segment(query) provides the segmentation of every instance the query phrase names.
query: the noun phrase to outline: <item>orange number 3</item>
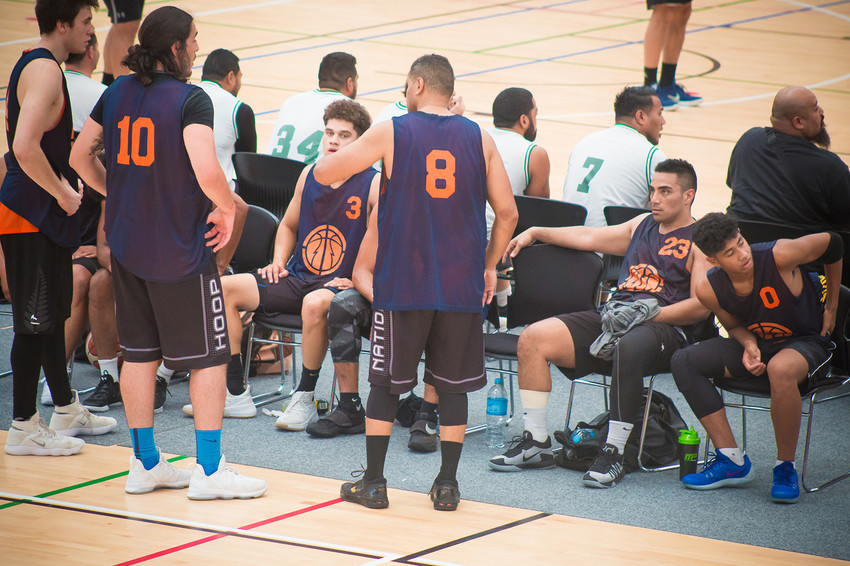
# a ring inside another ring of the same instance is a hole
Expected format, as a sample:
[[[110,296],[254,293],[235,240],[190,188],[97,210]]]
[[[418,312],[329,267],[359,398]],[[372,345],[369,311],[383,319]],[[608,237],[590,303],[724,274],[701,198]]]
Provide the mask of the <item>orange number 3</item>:
[[[154,147],[154,137],[155,127],[153,121],[147,117],[137,118],[132,125],[132,131],[130,131],[130,116],[125,116],[117,125],[120,131],[120,140],[119,151],[116,157],[117,164],[129,165],[131,158],[133,163],[138,166],[150,166],[154,161],[155,156]],[[146,134],[146,149],[143,156],[140,152],[140,141],[142,129]]]
[[[455,159],[451,152],[444,150],[434,149],[426,156],[426,168],[427,172],[426,181],[426,190],[431,197],[443,199],[448,198],[455,192],[455,175],[456,166]],[[437,167],[441,161],[445,165],[442,167]]]
[[[360,197],[352,196],[346,202],[351,205],[351,208],[345,212],[345,213],[348,218],[353,220],[359,218],[361,213],[361,207],[362,205]]]

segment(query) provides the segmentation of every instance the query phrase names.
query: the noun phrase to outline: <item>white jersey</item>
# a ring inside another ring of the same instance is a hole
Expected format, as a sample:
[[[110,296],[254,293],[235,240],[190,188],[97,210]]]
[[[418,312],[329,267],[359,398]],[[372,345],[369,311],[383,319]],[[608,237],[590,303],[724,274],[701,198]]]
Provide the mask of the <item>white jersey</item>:
[[[296,94],[285,101],[281,107],[266,152],[271,155],[311,164],[320,157],[322,148],[322,139],[325,127],[323,118],[325,109],[328,105],[337,100],[349,100],[346,96],[335,90],[316,90]]]
[[[486,131],[493,139],[504,164],[510,183],[514,195],[523,195],[528,185],[530,177],[529,170],[530,157],[532,150],[538,145],[527,140],[520,134],[512,130],[493,127]],[[486,209],[487,230],[489,236],[496,215],[488,203]]]
[[[107,86],[79,72],[71,70],[65,70],[64,72],[70,99],[73,124],[73,130],[78,133],[82,130],[82,128],[94,107],[107,87]]]
[[[408,108],[404,102],[399,101],[384,107],[373,121],[372,125],[391,120],[392,118],[401,116],[408,113]],[[382,171],[382,159],[372,165],[378,172]]]
[[[585,226],[606,226],[603,210],[606,206],[625,206],[649,209],[649,186],[652,175],[658,163],[666,159],[662,151],[634,128],[623,124],[618,124],[604,130],[590,134],[577,143],[570,156],[568,170],[564,186],[563,201],[583,205],[588,210]]]
[[[235,151],[235,144],[238,138],[238,130],[236,120],[236,116],[242,102],[229,92],[222,88],[216,81],[201,81],[198,86],[204,90],[212,100],[214,111],[214,137],[216,149],[216,156],[227,179],[231,190],[235,190],[235,171],[232,161],[232,157]]]

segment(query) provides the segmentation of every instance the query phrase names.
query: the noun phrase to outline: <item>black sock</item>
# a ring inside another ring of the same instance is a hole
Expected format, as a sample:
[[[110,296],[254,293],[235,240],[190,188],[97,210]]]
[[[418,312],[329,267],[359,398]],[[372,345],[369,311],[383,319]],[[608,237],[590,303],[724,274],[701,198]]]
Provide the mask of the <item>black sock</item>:
[[[419,412],[427,413],[429,415],[434,413],[437,411],[438,405],[433,403],[423,400],[419,410]]]
[[[302,369],[301,379],[297,388],[297,391],[315,391],[319,376],[320,369],[314,369],[316,370],[307,369],[305,365]]]
[[[660,79],[658,85],[659,88],[664,88],[673,86],[675,79],[676,70],[677,64],[662,63],[661,70],[661,74]]]
[[[383,478],[383,473],[384,465],[389,443],[389,436],[374,436],[366,435],[367,468],[364,477],[365,482]]]
[[[104,71],[101,83],[107,86],[111,85],[114,81],[114,75],[110,73],[105,73]]]
[[[657,71],[658,71],[657,67],[654,68],[644,67],[644,86],[651,86],[657,83]]]
[[[245,392],[244,377],[244,371],[241,354],[233,354],[227,365],[227,379],[226,377],[227,388],[230,394],[237,396]]]
[[[440,444],[442,463],[439,474],[436,479],[437,481],[444,480],[452,480],[456,481],[456,474],[460,456],[463,447],[463,443],[441,440]]]
[[[340,405],[352,406],[356,407],[361,405],[361,400],[358,392],[352,393],[344,393],[340,392]]]

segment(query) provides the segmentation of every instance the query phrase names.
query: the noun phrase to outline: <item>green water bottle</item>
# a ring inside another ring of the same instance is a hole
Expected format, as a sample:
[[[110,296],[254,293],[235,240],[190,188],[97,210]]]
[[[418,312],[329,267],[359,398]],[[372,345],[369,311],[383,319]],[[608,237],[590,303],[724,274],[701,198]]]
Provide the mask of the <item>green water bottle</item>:
[[[680,434],[678,440],[679,466],[679,473],[680,479],[688,474],[695,473],[697,468],[697,458],[700,442],[700,437],[692,426],[689,430],[679,430]]]

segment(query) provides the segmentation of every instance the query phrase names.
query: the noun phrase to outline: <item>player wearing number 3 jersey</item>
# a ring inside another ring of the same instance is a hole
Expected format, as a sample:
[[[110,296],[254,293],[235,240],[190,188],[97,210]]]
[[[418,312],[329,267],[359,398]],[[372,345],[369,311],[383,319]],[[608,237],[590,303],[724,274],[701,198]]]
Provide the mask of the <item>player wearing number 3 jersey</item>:
[[[670,159],[659,164],[652,178],[650,188],[651,214],[639,216],[624,224],[603,227],[531,228],[513,239],[507,249],[511,257],[536,241],[577,249],[625,256],[617,290],[613,297],[627,313],[633,302],[646,299],[657,301],[658,313],[629,328],[615,343],[611,361],[590,355],[590,346],[602,332],[602,310],[573,313],[547,319],[531,325],[521,333],[518,344],[519,371],[518,382],[523,405],[525,430],[522,442],[490,460],[490,466],[499,471],[515,471],[525,468],[554,467],[551,441],[548,435],[546,412],[551,383],[549,364],[571,369],[568,376],[572,380],[593,372],[611,376],[609,432],[598,457],[582,480],[588,487],[611,487],[623,478],[623,449],[643,404],[643,377],[654,373],[667,371],[672,353],[687,344],[697,329],[687,328],[706,319],[708,311],[694,296],[695,283],[705,277],[705,257],[691,243],[691,208],[696,190],[696,175],[692,166],[684,160]]]
[[[486,382],[483,362],[482,307],[492,299],[496,264],[515,226],[517,214],[508,178],[492,138],[467,118],[451,114],[447,109],[454,89],[454,73],[446,57],[425,55],[414,62],[407,77],[405,90],[408,114],[377,125],[351,146],[317,163],[314,174],[320,182],[332,182],[361,170],[383,159],[381,194],[378,207],[378,245],[374,276],[374,303],[371,340],[370,377],[371,390],[366,411],[366,437],[367,467],[363,480],[342,485],[341,498],[370,507],[388,506],[383,468],[399,395],[415,387],[418,362],[425,351],[425,381],[438,389],[442,466],[429,494],[436,510],[456,510],[460,496],[456,476],[466,425],[468,392],[481,388]],[[489,244],[485,232],[485,201],[489,201],[496,215]]]

